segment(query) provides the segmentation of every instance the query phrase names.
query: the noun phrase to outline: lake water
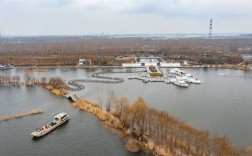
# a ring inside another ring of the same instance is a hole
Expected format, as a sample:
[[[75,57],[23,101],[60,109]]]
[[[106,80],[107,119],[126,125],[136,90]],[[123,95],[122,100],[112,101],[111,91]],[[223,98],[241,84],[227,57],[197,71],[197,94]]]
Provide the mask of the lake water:
[[[213,134],[227,135],[237,146],[247,146],[252,145],[252,137],[251,133],[252,129],[252,72],[231,70],[197,69],[182,69],[185,71],[192,74],[203,82],[201,85],[190,84],[188,89],[175,86],[171,84],[159,83],[146,83],[136,80],[128,80],[127,77],[137,75],[137,73],[123,74],[107,74],[113,76],[124,77],[126,82],[119,84],[85,83],[85,90],[75,92],[81,97],[93,100],[102,99],[105,106],[106,96],[108,91],[113,90],[117,96],[127,96],[132,103],[137,97],[142,96],[148,102],[149,106],[166,111],[184,121],[198,128],[207,129]],[[74,108],[67,99],[60,97],[56,97],[50,93],[45,89],[38,87],[0,87],[0,117],[6,115],[12,115],[27,112],[33,109],[40,108],[44,110],[43,115],[29,116],[0,123],[0,150],[2,155],[142,155],[149,155],[143,152],[135,154],[129,153],[125,149],[123,140],[100,125],[99,121],[93,116]],[[66,80],[90,77],[94,72],[103,71],[114,71],[119,69],[98,68],[88,69],[71,69],[62,68],[58,69],[51,69],[47,72],[35,72],[33,75],[37,77],[48,76],[46,77],[59,76]],[[37,128],[51,121],[54,115],[63,111],[69,113],[71,118],[69,122],[42,138],[37,140],[32,139],[30,133]],[[0,75],[7,74],[24,76],[25,69],[13,69],[6,71],[1,71]],[[161,69],[165,71],[168,69]]]

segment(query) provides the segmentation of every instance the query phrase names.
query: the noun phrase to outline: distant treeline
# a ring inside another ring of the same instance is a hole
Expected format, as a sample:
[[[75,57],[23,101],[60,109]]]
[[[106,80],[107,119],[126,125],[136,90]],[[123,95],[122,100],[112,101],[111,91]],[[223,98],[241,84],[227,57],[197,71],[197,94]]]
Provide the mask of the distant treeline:
[[[93,65],[121,65],[122,61],[115,60],[115,56],[127,56],[131,55],[140,56],[145,56],[152,55],[161,57],[166,59],[174,57],[177,57],[177,61],[187,57],[193,61],[199,61],[196,63],[207,63],[211,64],[222,63],[235,63],[240,61],[230,61],[234,55],[239,55],[239,47],[250,46],[252,47],[252,38],[227,38],[223,39],[219,38],[212,39],[212,47],[209,47],[209,40],[206,38],[183,38],[169,39],[147,38],[118,38],[96,37],[88,37],[84,38],[78,37],[68,39],[55,38],[52,40],[44,38],[45,39],[38,39],[32,36],[30,40],[20,38],[20,40],[14,42],[6,41],[6,39],[2,41],[0,51],[0,63],[12,63],[16,65],[77,65],[79,58],[91,59]],[[209,52],[213,57],[205,59],[202,55]],[[230,56],[223,59],[223,55],[227,53]],[[193,59],[193,57],[198,57],[198,59]]]

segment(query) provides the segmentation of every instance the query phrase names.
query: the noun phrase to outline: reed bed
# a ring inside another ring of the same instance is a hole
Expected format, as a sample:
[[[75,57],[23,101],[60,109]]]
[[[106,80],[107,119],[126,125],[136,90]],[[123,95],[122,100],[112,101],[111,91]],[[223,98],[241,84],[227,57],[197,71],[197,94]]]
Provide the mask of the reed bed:
[[[43,110],[41,109],[36,109],[34,110],[33,110],[29,112],[21,114],[20,113],[13,115],[9,116],[11,115],[5,115],[7,116],[0,117],[0,122],[5,121],[7,121],[13,119],[17,119],[21,118],[25,116],[29,116],[41,114],[43,113]]]

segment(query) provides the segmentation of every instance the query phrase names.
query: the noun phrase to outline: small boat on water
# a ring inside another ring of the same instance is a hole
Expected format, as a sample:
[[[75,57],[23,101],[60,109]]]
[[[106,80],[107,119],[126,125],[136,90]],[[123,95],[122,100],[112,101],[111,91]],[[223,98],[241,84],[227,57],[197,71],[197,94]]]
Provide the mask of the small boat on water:
[[[197,79],[191,78],[190,81],[191,79],[191,83],[200,84],[201,84],[201,81]]]
[[[0,70],[5,70],[10,69],[14,67],[15,66],[7,64],[1,65],[0,63]]]
[[[183,74],[187,74],[185,72],[180,70],[181,69],[174,68],[176,69],[174,69],[167,71],[171,74],[177,75],[178,76],[182,76]]]
[[[176,79],[183,80],[188,83],[200,84],[201,82],[199,79],[186,76],[181,76],[183,77],[175,77],[178,78]]]
[[[174,83],[176,80],[176,78],[171,78],[168,80],[172,83]]]
[[[33,132],[30,134],[34,137],[40,137],[50,132],[59,126],[64,123],[69,119],[69,115],[66,113],[63,112],[55,116],[53,121],[50,123],[40,128],[36,129],[37,130]]]
[[[198,79],[197,79],[190,77],[182,77],[185,82],[190,83],[201,84],[201,81]]]
[[[170,80],[166,79],[163,81],[167,84],[170,84],[172,82]]]
[[[188,85],[185,81],[181,80],[177,80],[173,82],[175,83],[174,84],[182,87],[186,87],[187,89]]]

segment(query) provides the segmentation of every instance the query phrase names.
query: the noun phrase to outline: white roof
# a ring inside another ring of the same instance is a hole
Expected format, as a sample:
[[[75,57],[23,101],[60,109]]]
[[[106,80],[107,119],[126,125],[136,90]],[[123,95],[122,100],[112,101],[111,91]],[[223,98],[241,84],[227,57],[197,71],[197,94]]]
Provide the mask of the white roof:
[[[65,115],[67,115],[67,113],[61,112],[61,113],[55,116],[54,118],[60,118],[64,116]]]

